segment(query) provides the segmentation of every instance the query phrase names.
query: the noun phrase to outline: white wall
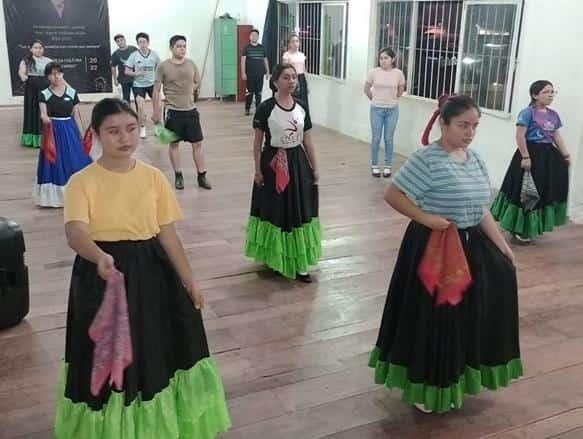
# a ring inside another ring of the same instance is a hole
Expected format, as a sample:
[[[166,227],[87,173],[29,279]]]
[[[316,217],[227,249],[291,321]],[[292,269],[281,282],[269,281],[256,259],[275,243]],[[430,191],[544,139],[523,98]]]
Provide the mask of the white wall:
[[[264,3],[262,1],[226,0],[165,0],[161,2],[157,0],[109,0],[110,30],[111,36],[122,32],[127,38],[129,43],[135,45],[134,38],[135,34],[141,31],[147,32],[151,38],[151,47],[163,58],[169,56],[168,41],[173,34],[184,34],[188,40],[189,56],[202,68],[207,44],[209,39],[215,6],[218,1],[218,16],[228,12],[232,16],[241,20],[241,24],[247,24],[247,14],[248,4]],[[0,10],[0,106],[20,103],[22,98],[14,98],[11,94],[4,14]],[[211,45],[205,71],[201,93],[202,97],[214,96],[214,57],[211,37]],[[86,100],[100,99],[101,95],[81,96]],[[111,41],[112,51],[116,49],[115,42]],[[254,24],[264,26],[263,22]],[[4,1],[0,0],[0,6]]]
[[[529,103],[528,88],[531,82],[538,79],[550,79],[559,91],[554,104],[564,122],[563,135],[575,161],[572,171],[572,181],[570,207],[572,217],[583,216],[583,114],[579,111],[583,97],[583,87],[578,83],[583,74],[583,62],[580,56],[583,33],[583,4],[578,0],[555,0],[548,2],[537,0],[526,0],[512,115],[505,117],[484,113],[473,147],[481,153],[488,165],[493,185],[499,188],[511,157],[515,150],[514,136],[515,122],[518,111]],[[370,141],[369,112],[369,103],[362,90],[367,71],[374,63],[375,6],[376,0],[351,0],[350,5],[348,44],[348,76],[344,82],[318,77],[309,77],[311,116],[315,122],[366,142]],[[435,102],[405,95],[400,104],[400,118],[396,136],[396,151],[407,155],[419,147],[421,134],[429,117],[435,108]],[[368,149],[363,147],[362,154],[369,154]],[[433,138],[439,134],[434,129]]]

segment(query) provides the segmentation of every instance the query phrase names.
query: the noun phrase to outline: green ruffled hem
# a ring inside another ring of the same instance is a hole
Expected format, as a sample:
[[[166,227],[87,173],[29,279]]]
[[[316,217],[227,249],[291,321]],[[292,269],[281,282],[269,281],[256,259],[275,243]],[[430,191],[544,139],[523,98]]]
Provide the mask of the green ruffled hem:
[[[459,380],[448,387],[440,387],[418,383],[408,381],[408,371],[406,367],[378,360],[382,351],[376,346],[370,354],[369,367],[376,369],[374,378],[375,384],[382,384],[389,388],[400,388],[403,392],[403,400],[410,404],[423,404],[426,409],[439,413],[443,413],[455,408],[462,408],[464,394],[476,395],[484,388],[494,390],[508,386],[511,380],[519,378],[523,375],[523,368],[521,359],[514,359],[504,365],[496,366],[481,366],[479,370],[467,366],[463,374],[459,376]]]
[[[567,203],[557,203],[525,213],[522,208],[512,203],[511,201],[504,193],[500,192],[491,207],[491,212],[496,221],[499,221],[502,228],[510,233],[519,235],[524,238],[533,238],[541,235],[546,232],[550,232],[556,227],[566,224],[568,222],[567,209]]]
[[[141,401],[139,397],[128,406],[124,405],[124,393],[113,392],[105,406],[99,411],[92,410],[84,403],[74,403],[64,395],[68,365],[63,366],[59,387],[59,397],[55,430],[55,438],[60,439],[82,438],[90,439],[213,439],[217,434],[227,431],[231,426],[222,383],[215,361],[211,358],[205,358],[187,371],[177,371],[167,387],[149,401]]]
[[[258,263],[263,263],[288,278],[295,279],[297,274],[307,272],[309,267],[317,264],[321,256],[322,251],[321,247],[322,231],[319,219],[315,218],[310,222],[288,232],[284,232],[279,228],[266,221],[263,221],[256,217],[251,216],[247,225],[245,251],[246,256],[253,258]]]
[[[29,134],[22,134],[21,137],[21,145],[24,146],[34,148],[40,148],[42,136],[41,135]]]

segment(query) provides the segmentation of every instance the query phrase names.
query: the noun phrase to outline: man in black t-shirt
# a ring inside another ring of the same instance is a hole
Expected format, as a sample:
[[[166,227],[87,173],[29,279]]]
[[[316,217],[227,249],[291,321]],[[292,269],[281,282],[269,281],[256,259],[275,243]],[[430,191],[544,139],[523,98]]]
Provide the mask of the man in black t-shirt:
[[[111,66],[114,85],[117,86],[121,85],[122,89],[123,98],[126,102],[130,103],[131,92],[133,84],[133,78],[125,74],[125,63],[131,54],[137,50],[137,48],[127,44],[125,37],[121,33],[114,36],[114,40],[118,46],[118,50],[113,53],[111,57]]]
[[[263,87],[264,75],[269,75],[269,64],[266,56],[266,52],[264,46],[258,43],[259,35],[259,30],[253,29],[249,35],[250,43],[243,49],[241,60],[241,72],[242,78],[246,83],[246,91],[245,114],[249,116],[254,95],[255,97],[256,109],[261,101],[261,95]]]

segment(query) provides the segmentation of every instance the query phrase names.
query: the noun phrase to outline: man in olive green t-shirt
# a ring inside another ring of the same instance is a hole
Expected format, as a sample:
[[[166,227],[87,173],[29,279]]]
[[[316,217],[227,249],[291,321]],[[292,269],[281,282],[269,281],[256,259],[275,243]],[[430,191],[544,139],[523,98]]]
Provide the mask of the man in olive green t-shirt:
[[[179,35],[175,35],[170,40],[171,58],[163,62],[157,67],[153,98],[154,106],[154,114],[152,118],[155,124],[160,122],[162,111],[160,90],[163,88],[166,99],[165,104],[165,127],[175,133],[179,137],[176,142],[170,144],[169,151],[170,160],[175,172],[175,187],[180,190],[184,188],[184,181],[180,163],[180,157],[178,147],[180,141],[190,142],[193,149],[193,156],[198,175],[198,185],[202,188],[210,190],[211,186],[206,177],[206,172],[204,156],[202,145],[203,136],[198,112],[195,101],[195,93],[200,87],[201,77],[198,69],[194,62],[186,57],[186,37]]]

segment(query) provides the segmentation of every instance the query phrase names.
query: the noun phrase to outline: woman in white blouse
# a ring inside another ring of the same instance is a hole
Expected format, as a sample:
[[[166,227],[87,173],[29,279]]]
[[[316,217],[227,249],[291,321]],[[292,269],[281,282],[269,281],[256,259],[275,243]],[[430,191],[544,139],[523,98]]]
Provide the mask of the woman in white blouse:
[[[283,54],[282,58],[283,64],[291,64],[295,69],[297,73],[298,85],[293,95],[305,104],[305,108],[309,111],[308,96],[308,88],[305,74],[306,72],[306,55],[299,50],[300,46],[300,40],[298,34],[291,34],[288,39],[288,50]]]

